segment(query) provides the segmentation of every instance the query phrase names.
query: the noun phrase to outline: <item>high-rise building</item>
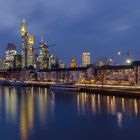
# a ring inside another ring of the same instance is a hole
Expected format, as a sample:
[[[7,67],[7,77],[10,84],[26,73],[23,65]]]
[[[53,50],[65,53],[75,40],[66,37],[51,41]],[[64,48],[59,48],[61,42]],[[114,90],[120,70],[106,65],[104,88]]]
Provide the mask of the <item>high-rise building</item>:
[[[82,66],[86,66],[90,64],[90,53],[86,52],[83,52],[82,57]]]
[[[24,19],[21,25],[21,29],[22,43],[22,68],[25,68],[30,66],[34,66],[34,47],[33,49],[34,43],[34,38],[33,36],[28,34],[25,28],[25,21]]]
[[[5,59],[4,58],[0,58],[0,70],[4,70],[5,68]]]
[[[49,58],[51,58],[50,64],[50,68],[54,70],[56,70],[60,68],[59,65],[59,60],[57,56],[56,59],[53,55]]]
[[[49,55],[49,64],[48,69],[56,69],[60,68],[59,60],[58,57],[54,57],[53,55]]]
[[[21,52],[22,56],[22,68],[27,67],[27,45],[28,37],[25,27],[25,20],[23,20],[21,26],[21,30],[22,44],[22,54]]]
[[[14,56],[14,64],[13,64],[15,69],[20,68],[22,68],[22,55],[21,54],[17,54],[15,55]]]
[[[12,43],[8,43],[7,48],[6,46],[5,56],[6,60],[14,60],[14,55],[17,54],[16,46]]]
[[[13,68],[14,59],[14,55],[18,54],[17,53],[16,46],[12,43],[8,43],[8,44],[5,51],[5,68],[8,69],[9,68]]]
[[[39,67],[41,69],[48,68],[49,66],[49,58],[50,56],[47,44],[44,42],[42,38],[41,38],[39,50],[39,57],[38,55]]]
[[[34,44],[34,37],[32,35],[28,35],[28,43],[27,47],[28,45],[27,54],[27,67],[32,66],[34,66],[34,46],[33,48]]]
[[[39,62],[38,59],[38,54],[37,52],[34,56],[34,68],[38,68],[37,69],[39,68],[38,63]]]
[[[66,67],[64,62],[61,60],[59,60],[59,68],[65,68]]]

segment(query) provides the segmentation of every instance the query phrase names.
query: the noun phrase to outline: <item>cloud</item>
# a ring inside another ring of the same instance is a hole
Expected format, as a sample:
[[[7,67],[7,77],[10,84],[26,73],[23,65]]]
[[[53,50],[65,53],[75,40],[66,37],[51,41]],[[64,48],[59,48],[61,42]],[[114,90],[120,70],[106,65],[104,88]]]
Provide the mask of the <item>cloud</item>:
[[[139,8],[140,0],[119,0],[115,1],[109,0],[29,0],[20,1],[18,0],[0,0],[0,36],[4,36],[7,32],[9,34],[2,40],[0,39],[1,42],[7,40],[8,41],[12,39],[20,46],[20,27],[22,18],[26,17],[26,27],[30,34],[34,34],[36,38],[36,42],[39,41],[39,36],[44,34],[46,41],[50,40],[56,42],[57,46],[54,52],[58,55],[64,59],[66,56],[68,61],[72,55],[75,56],[79,59],[83,50],[88,50],[92,52],[96,51],[96,57],[98,57],[105,54],[102,52],[103,48],[108,47],[109,49],[105,55],[110,55],[114,48],[119,48],[127,44],[127,48],[131,48],[131,42],[137,42],[136,49],[138,48],[139,41],[137,40],[140,35],[140,12]],[[67,53],[69,54],[64,55],[64,53],[68,48],[73,54]],[[78,49],[79,55],[75,50],[75,48]]]

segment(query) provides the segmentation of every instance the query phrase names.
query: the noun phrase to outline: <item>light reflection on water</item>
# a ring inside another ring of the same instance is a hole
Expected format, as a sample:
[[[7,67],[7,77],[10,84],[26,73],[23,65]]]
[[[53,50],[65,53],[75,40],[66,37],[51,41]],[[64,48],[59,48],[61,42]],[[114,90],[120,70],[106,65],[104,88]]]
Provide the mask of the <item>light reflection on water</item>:
[[[35,88],[31,87],[18,89],[10,87],[11,88],[5,87],[0,89],[0,107],[5,106],[5,112],[4,116],[6,117],[6,121],[9,123],[16,123],[18,119],[19,119],[21,139],[23,140],[27,140],[29,132],[30,133],[32,133],[34,126],[35,120],[34,122],[35,115],[35,111],[38,112],[40,124],[44,125],[46,123],[47,119],[47,107],[50,103],[49,108],[50,106],[49,110],[50,114],[48,115],[53,115],[54,105],[54,96],[52,93],[50,94],[47,93],[47,88]],[[19,97],[19,102],[18,99],[18,95]],[[19,93],[18,91],[19,89]],[[48,97],[49,95],[49,99]]]
[[[77,94],[77,109],[78,113],[82,115],[86,114],[88,110],[94,114],[99,114],[103,113],[107,115],[116,115],[119,113],[130,116],[140,116],[140,100],[138,99],[134,99],[126,98],[111,96],[105,96],[98,94],[93,94],[79,93],[81,94]]]
[[[21,140],[26,140],[33,135],[34,135],[36,126],[37,124],[37,127],[44,127],[48,125],[48,122],[52,121],[53,122],[57,116],[56,115],[56,108],[58,103],[58,98],[65,96],[68,96],[72,105],[72,108],[74,108],[76,113],[79,117],[82,116],[89,116],[93,117],[97,115],[111,116],[115,116],[119,128],[123,128],[123,118],[124,116],[133,117],[140,117],[140,100],[138,99],[134,99],[126,98],[111,96],[104,96],[99,94],[77,93],[66,94],[64,93],[58,93],[50,91],[49,92],[47,88],[37,88],[31,87],[23,88],[1,87],[0,88],[0,112],[4,117],[3,121],[4,119],[9,125],[12,124],[16,124],[17,127],[19,131],[19,136]],[[66,103],[62,100],[61,101],[62,103]]]
[[[12,121],[14,123],[16,121],[17,117],[17,96],[16,91],[17,90],[13,89],[4,88],[4,93],[6,93],[4,97],[5,103],[5,110],[7,121]]]
[[[100,114],[116,116],[117,124],[118,122],[118,127],[122,127],[123,120],[123,116],[125,115],[131,118],[132,116],[139,117],[140,117],[140,100],[138,99],[134,99],[126,98],[111,96],[105,96],[98,94],[91,94],[81,93],[77,95],[77,108],[78,114],[83,115],[95,115]]]

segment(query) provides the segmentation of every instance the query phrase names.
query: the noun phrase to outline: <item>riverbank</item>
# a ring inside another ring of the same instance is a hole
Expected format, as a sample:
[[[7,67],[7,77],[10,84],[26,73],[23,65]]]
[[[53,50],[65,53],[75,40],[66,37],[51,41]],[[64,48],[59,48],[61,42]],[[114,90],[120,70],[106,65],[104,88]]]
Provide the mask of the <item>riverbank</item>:
[[[15,81],[17,82],[9,81],[1,80],[0,83],[0,85],[4,85],[15,86],[34,86],[41,87],[45,87],[49,88],[52,84],[56,84],[53,82],[44,82],[30,81],[23,81],[25,82]]]
[[[114,85],[116,86],[108,85],[102,85],[104,86],[100,85],[90,85],[78,84],[80,87],[80,91],[83,92],[88,92],[92,93],[92,92],[101,94],[121,96],[125,96],[136,97],[140,97],[140,87],[136,86],[138,87],[132,86],[120,86]]]
[[[76,84],[79,88],[80,86],[80,92],[88,92],[93,93],[93,92],[95,93],[107,95],[125,96],[138,97],[140,97],[140,87],[136,86],[138,87],[132,86],[127,86],[111,85],[102,85],[104,86],[100,85],[82,84]],[[0,85],[18,86],[28,86],[45,87],[50,88],[51,85],[55,85],[57,83],[53,82],[41,82],[31,81],[19,82],[7,81],[1,80],[0,83]]]

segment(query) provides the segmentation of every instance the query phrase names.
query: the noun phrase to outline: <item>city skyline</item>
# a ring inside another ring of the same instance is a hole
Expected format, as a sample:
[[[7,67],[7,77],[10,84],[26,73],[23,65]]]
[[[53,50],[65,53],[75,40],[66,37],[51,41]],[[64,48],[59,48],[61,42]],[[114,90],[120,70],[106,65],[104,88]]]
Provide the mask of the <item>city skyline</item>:
[[[1,1],[1,12],[0,17],[5,16],[1,21],[0,32],[1,37],[0,42],[1,47],[0,52],[4,52],[6,44],[10,42],[14,43],[17,47],[18,51],[21,52],[21,48],[20,27],[22,19],[25,18],[26,20],[26,27],[29,32],[35,36],[35,47],[39,47],[40,36],[43,35],[44,40],[49,44],[56,44],[56,46],[51,49],[52,53],[59,57],[62,61],[63,59],[68,65],[72,57],[75,57],[77,63],[80,64],[82,52],[86,51],[91,53],[92,62],[98,58],[107,56],[112,58],[118,50],[122,50],[123,51],[128,50],[135,51],[139,52],[140,40],[140,18],[139,13],[140,11],[138,6],[140,2],[137,0],[132,1],[128,0],[113,2],[109,0],[105,1],[99,0],[90,1],[78,0],[70,2],[62,0],[58,2],[56,0],[47,2],[43,0],[39,1],[38,0],[27,2],[26,1],[18,3],[17,0],[14,0],[14,2],[8,1]],[[134,58],[139,59],[138,54],[135,54]]]
[[[137,140],[140,136],[139,130],[140,128],[140,7],[140,0],[47,0],[26,0],[22,1],[16,0],[0,0],[0,93],[0,131],[1,133],[0,140],[77,140],[113,140]]]

